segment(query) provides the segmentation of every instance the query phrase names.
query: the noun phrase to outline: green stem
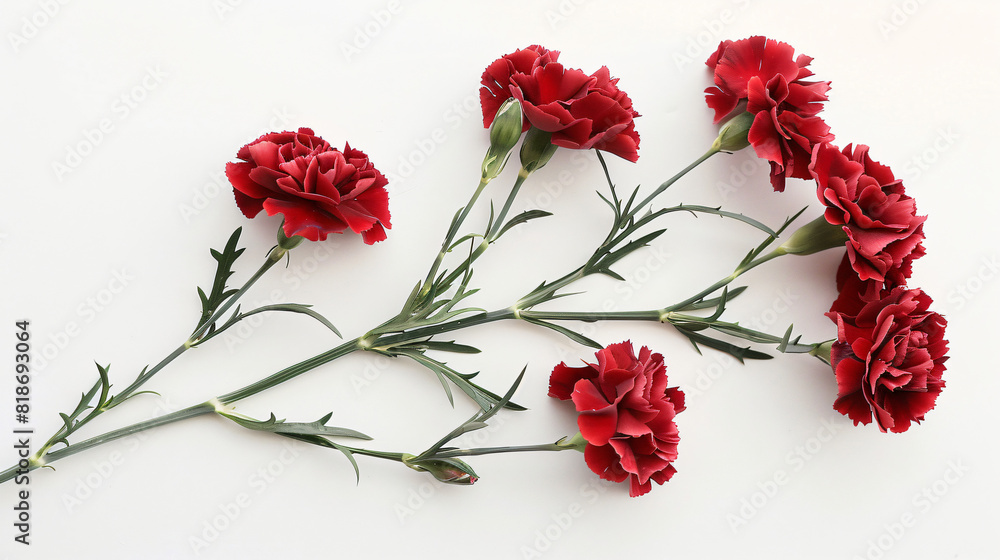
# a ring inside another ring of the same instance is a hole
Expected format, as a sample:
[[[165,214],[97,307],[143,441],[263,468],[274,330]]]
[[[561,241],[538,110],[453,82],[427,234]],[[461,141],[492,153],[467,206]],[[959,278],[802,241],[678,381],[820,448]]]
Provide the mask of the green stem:
[[[111,431],[96,437],[76,443],[55,451],[50,451],[40,458],[40,453],[36,453],[29,461],[29,471],[49,464],[60,459],[65,458],[94,447],[113,441],[156,427],[186,419],[215,412],[215,405],[209,401],[191,407],[119,429]],[[0,484],[11,479],[17,474],[19,469],[16,465],[0,473]]]
[[[349,354],[357,350],[366,349],[366,339],[356,338],[327,351],[288,367],[256,382],[217,398],[223,405],[228,405],[249,397],[296,377],[310,370]]]
[[[664,309],[664,312],[668,312],[683,309],[710,294],[727,285],[746,272],[773,259],[786,254],[784,250],[779,247],[770,253],[752,261],[739,267],[730,275],[721,279],[704,290],[678,303]]]
[[[406,453],[386,452],[356,448],[341,445],[341,447],[355,454],[378,458],[399,462],[403,464]]]
[[[587,275],[587,264],[548,285],[544,294],[531,294],[510,308],[483,313],[376,339],[358,338],[289,367],[249,385],[200,405],[107,433],[53,452],[45,453],[51,443],[35,456],[45,456],[32,463],[34,468],[107,442],[148,429],[216,411],[214,402],[228,405],[259,393],[331,361],[360,349],[384,348],[460,329],[496,321],[524,317],[554,320],[661,320],[662,314],[672,309],[682,308],[729,283],[741,274],[781,254],[779,250],[749,263],[701,293],[665,310],[610,313],[561,313],[522,311],[522,307],[529,307],[546,299],[560,289]],[[236,294],[230,298],[181,346],[110,401],[105,408],[96,409],[76,426],[81,426],[102,411],[120,404],[157,372],[189,348],[270,268],[281,259],[286,250],[279,247],[270,253],[266,262]],[[519,190],[530,173],[522,168],[502,209],[487,232],[486,241],[459,267],[446,278],[442,285],[448,285],[465,272],[496,238]],[[486,184],[484,179],[449,230],[441,249],[429,272],[422,291],[428,291],[455,236]],[[719,151],[713,148],[661,185],[628,213],[630,217],[691,170]],[[566,448],[547,444],[520,448],[488,448],[450,451],[449,456],[535,450],[561,450]],[[401,461],[401,454],[350,449],[355,452]],[[0,474],[0,482],[11,479],[18,469],[14,467]],[[607,243],[615,240],[614,232],[595,254],[608,250]]]
[[[496,215],[495,219],[491,227],[486,236],[487,240],[491,243],[496,240],[496,237],[501,228],[510,209],[521,187],[531,172],[522,167],[519,171],[518,175],[500,213]]]
[[[132,396],[157,373],[193,346],[194,342],[204,335],[215,321],[222,317],[249,288],[255,284],[266,272],[278,262],[285,253],[284,249],[277,248],[272,250],[265,262],[249,280],[234,294],[229,298],[181,345],[174,350],[166,357],[152,367],[147,369],[128,386],[101,406],[96,406],[85,416],[77,421],[70,427],[63,426],[47,440],[36,453],[35,457],[45,456],[50,448],[60,441],[64,440],[91,421],[105,412],[119,405]]]
[[[519,309],[527,309],[550,299],[560,290],[578,280],[595,272],[594,267],[619,244],[635,231],[641,224],[635,224],[634,216],[643,208],[652,203],[654,199],[688,173],[720,150],[713,147],[686,167],[664,182],[655,190],[638,204],[632,207],[630,211],[619,218],[604,241],[595,251],[587,262],[575,270],[552,282],[545,284],[522,298],[514,305]],[[683,209],[679,207],[675,209],[665,209],[658,211],[657,216],[669,211]]]
[[[522,168],[519,172],[518,176],[511,191],[506,200],[501,212],[495,216],[495,220],[486,235],[484,241],[474,250],[472,254],[449,274],[441,284],[445,286],[449,286],[462,275],[466,273],[472,265],[488,248],[490,244],[496,241],[498,233],[520,189],[524,182],[531,173]]]
[[[690,164],[672,177],[663,183],[642,201],[638,204],[634,206],[628,216],[633,216],[643,208],[650,204],[655,198],[689,172],[708,159],[715,154],[720,152],[720,149],[713,147],[704,154]]]
[[[463,449],[457,449],[436,453],[428,458],[435,459],[448,458],[515,452],[550,451],[563,451],[573,449],[573,447],[567,447],[554,443],[550,444],[544,444],[520,446],[495,447]]]
[[[69,445],[59,450],[46,453],[47,447],[40,450],[32,457],[31,470],[93,447],[119,439],[138,432],[216,411],[216,403],[228,405],[258,393],[326,363],[362,348],[360,339],[355,339],[328,351],[298,363],[241,389],[192,407],[112,431],[90,439]],[[0,483],[13,478],[18,470],[16,466],[0,473]]]
[[[445,256],[449,251],[454,239],[469,213],[488,183],[490,179],[482,178],[477,188],[474,192],[468,203],[465,205],[456,219],[451,225],[442,243],[441,248],[425,279],[423,286],[420,293],[420,298],[426,297],[430,293],[436,276]]]
[[[285,253],[284,249],[276,248],[269,253],[269,255],[265,262],[238,291],[229,298],[179,347],[163,360],[148,370],[131,384],[110,400],[105,410],[112,408],[122,403],[159,371],[195,344],[211,327],[217,321],[272,267],[278,262]]]
[[[380,337],[372,344],[374,349],[381,349],[388,348],[412,341],[422,340],[435,335],[501,320],[517,318],[515,313],[510,307],[485,313],[481,313],[446,322],[439,324],[411,330],[404,333]]]
[[[585,322],[608,321],[662,321],[662,311],[658,310],[638,311],[592,312],[558,312],[527,310],[523,310],[518,313],[519,318],[544,320],[549,321],[580,321]]]

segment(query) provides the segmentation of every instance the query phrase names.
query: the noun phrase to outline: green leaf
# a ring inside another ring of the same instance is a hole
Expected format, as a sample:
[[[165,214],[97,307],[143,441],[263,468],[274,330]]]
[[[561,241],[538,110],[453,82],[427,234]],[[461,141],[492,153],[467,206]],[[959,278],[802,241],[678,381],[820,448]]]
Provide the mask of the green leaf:
[[[580,344],[597,349],[604,349],[602,345],[583,335],[565,327],[549,322],[538,319],[529,318],[521,316],[521,319],[531,323],[551,329],[563,335]]]
[[[608,276],[619,281],[625,281],[625,278],[620,275],[609,268],[600,268],[594,270],[594,272],[603,274]]]
[[[677,328],[681,333],[688,337],[698,352],[701,353],[699,344],[730,354],[742,363],[747,359],[770,359],[773,357],[765,353],[750,349],[749,347],[742,347],[720,340],[716,339],[682,328]]]
[[[90,391],[84,394],[81,394],[81,399],[76,407],[69,415],[69,417],[75,419],[85,411],[92,407],[90,404],[97,392],[104,389],[107,372],[110,366],[106,368],[102,368],[98,365],[99,371],[103,372],[102,378],[97,381]],[[61,417],[66,415],[60,414]]]
[[[332,413],[327,414],[318,420],[310,423],[291,423],[284,420],[277,420],[272,412],[268,420],[260,421],[241,414],[226,412],[217,412],[222,416],[250,430],[269,432],[282,434],[317,435],[354,438],[356,439],[371,440],[371,437],[357,431],[338,427],[326,426],[326,422],[331,418]]]
[[[629,216],[628,222],[626,223],[619,224],[620,229],[631,228],[635,227],[633,222],[634,216],[632,208],[639,191],[639,185],[632,192],[628,200],[623,207],[619,204],[620,208],[619,213],[620,218],[622,217]],[[611,184],[612,191],[614,192],[614,186]],[[610,177],[608,177],[609,184],[610,186]]]
[[[245,249],[236,249],[242,229],[240,226],[231,235],[225,247],[221,253],[214,249],[210,249],[210,253],[217,262],[217,267],[210,295],[206,296],[204,291],[199,286],[197,290],[202,306],[202,314],[196,327],[192,332],[196,332],[203,327],[215,311],[224,301],[239,290],[227,289],[226,283],[233,273],[232,266]],[[213,327],[210,327],[208,333],[212,331]]]
[[[717,215],[740,221],[762,231],[772,237],[776,237],[780,234],[759,221],[739,213],[735,213],[721,210],[721,207],[710,207],[695,205],[682,205],[677,208],[693,213],[697,212]]]
[[[809,208],[804,206],[803,208],[793,215],[786,219],[782,226],[776,231],[775,237],[780,236],[780,234],[798,218],[803,213]]]
[[[108,371],[110,364],[106,369],[95,362],[99,371],[99,374],[101,386],[101,393],[95,406],[95,408],[102,408],[107,404],[111,385],[108,376]],[[143,370],[143,374],[148,367],[147,365]]]
[[[326,318],[317,312],[311,309],[311,305],[291,303],[276,304],[267,305],[242,314],[238,320],[263,312],[274,311],[281,311],[305,314],[315,319],[325,326],[340,338],[343,338],[338,329]]]
[[[421,349],[398,347],[395,350],[396,355],[406,356],[435,373],[445,390],[450,403],[454,406],[453,395],[449,383],[453,384],[467,395],[484,410],[495,404],[500,397],[468,380],[476,374],[463,374],[446,365],[425,355]],[[517,410],[525,409],[515,404],[509,408]]]
[[[515,226],[533,219],[553,215],[549,212],[535,209],[536,210],[531,210],[525,211],[510,219],[499,231],[494,238],[495,240],[502,236],[506,231]]]
[[[481,350],[472,346],[460,344],[453,341],[435,341],[429,340],[424,342],[412,343],[411,347],[416,347],[428,350],[432,350],[456,353],[471,354],[476,354],[481,352]]]
[[[481,234],[473,233],[469,233],[460,238],[454,242],[452,244],[448,249],[449,252],[464,242],[468,240],[473,240],[477,238],[486,238]]]
[[[660,236],[667,230],[661,229],[650,233],[630,242],[619,249],[609,253],[598,262],[599,269],[606,270],[613,264],[638,249],[648,245],[648,243]]]
[[[467,382],[479,392],[484,395],[490,400],[498,405],[502,399],[502,397],[470,381]],[[508,399],[503,405],[499,405],[509,410],[518,411],[524,411],[529,410],[525,407],[513,402]]]
[[[191,345],[192,347],[197,346],[217,336],[247,317],[260,313],[272,311],[281,311],[299,313],[307,315],[315,319],[332,331],[332,332],[342,339],[342,336],[338,329],[328,320],[320,314],[310,309],[310,305],[291,303],[282,303],[263,306],[245,313],[240,313],[240,306],[238,305],[230,318],[222,325]]]
[[[464,207],[457,210],[452,219],[450,223],[446,238],[450,239],[454,237],[457,233],[457,229],[459,226],[459,218],[463,211],[464,211]]]
[[[774,343],[774,338],[769,335],[750,329],[745,328],[737,323],[732,324],[715,324],[711,325],[712,329],[734,337],[756,343],[770,344]]]
[[[65,413],[59,413],[59,415],[63,421],[64,425],[65,432],[72,432],[74,423]]]
[[[445,444],[466,432],[481,428],[486,426],[485,422],[487,420],[509,404],[512,397],[522,380],[526,370],[526,365],[506,393],[506,394],[495,403],[483,407],[478,411],[468,420],[453,430],[433,445],[412,460],[407,462],[407,464],[419,461],[440,451]]]
[[[790,324],[777,348],[777,350],[783,353],[809,353],[813,351],[813,345],[798,344],[801,338],[801,335],[791,339],[793,325]]]
[[[352,451],[348,448],[331,441],[321,436],[301,434],[279,433],[279,435],[307,443],[338,450],[349,460],[356,474],[356,482],[360,482],[360,472],[358,464],[355,459]]]
[[[506,393],[497,403],[497,405],[479,416],[478,421],[483,422],[497,413],[501,409],[505,407],[510,403],[513,396],[522,381],[526,371],[526,366],[524,366],[519,374]]]
[[[495,217],[495,210],[493,202],[491,200],[490,205],[490,213],[486,229],[487,232],[491,231]]]
[[[728,303],[744,292],[748,288],[745,286],[740,286],[728,291],[728,296],[725,301],[718,297],[694,302],[682,308],[678,309],[678,311],[691,311],[709,308],[718,307],[720,303]]]
[[[608,205],[615,214],[617,222],[619,207],[618,209],[617,202],[618,202],[613,189],[612,190],[612,195],[615,201],[613,202],[607,198],[599,191],[597,191],[597,195]]]

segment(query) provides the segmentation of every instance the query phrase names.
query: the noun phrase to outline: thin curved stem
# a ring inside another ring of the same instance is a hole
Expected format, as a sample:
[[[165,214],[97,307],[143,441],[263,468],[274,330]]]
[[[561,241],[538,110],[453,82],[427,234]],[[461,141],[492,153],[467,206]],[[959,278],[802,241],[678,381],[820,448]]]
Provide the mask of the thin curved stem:
[[[39,448],[34,457],[39,458],[48,455],[48,450],[60,441],[65,441],[71,435],[105,412],[123,403],[131,397],[156,374],[190,348],[202,336],[210,329],[212,324],[224,315],[246,291],[250,289],[265,273],[279,261],[285,252],[284,248],[272,250],[265,262],[238,291],[226,300],[187,340],[154,366],[145,370],[133,382],[120,392],[103,403],[106,394],[101,394],[100,401],[83,417],[70,424],[64,425]]]
[[[441,248],[424,281],[420,296],[425,298],[429,293],[445,256],[449,251],[457,233],[488,183],[489,179],[483,178],[480,182],[469,201],[462,209],[460,213],[450,227],[442,243]]]
[[[712,285],[698,293],[678,303],[664,309],[664,312],[668,312],[682,309],[702,299],[706,296],[724,287],[743,274],[756,267],[787,253],[780,247],[764,256],[754,260],[739,267],[731,274],[721,279]]]

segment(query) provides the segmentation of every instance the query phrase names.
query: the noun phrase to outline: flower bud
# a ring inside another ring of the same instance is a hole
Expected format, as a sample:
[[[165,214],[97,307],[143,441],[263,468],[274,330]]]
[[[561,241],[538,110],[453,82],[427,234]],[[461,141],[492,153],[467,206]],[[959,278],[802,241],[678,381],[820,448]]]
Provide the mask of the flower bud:
[[[557,147],[551,143],[552,133],[543,131],[532,126],[526,134],[520,150],[520,158],[522,167],[525,173],[530,173],[539,169],[547,163],[555,152]]]
[[[520,138],[522,129],[522,115],[519,102],[514,98],[509,98],[499,109],[490,128],[490,140],[491,144],[482,166],[482,178],[487,181],[498,176],[506,164],[509,154]]]
[[[404,464],[415,470],[429,473],[441,482],[450,484],[471,485],[477,481],[478,477],[472,468],[467,464],[461,460],[452,458],[412,460],[408,458],[404,458]]]
[[[843,227],[831,224],[826,220],[825,216],[821,216],[796,230],[791,237],[777,249],[785,254],[806,255],[816,253],[828,249],[844,246],[848,239]]]
[[[716,151],[723,151],[732,152],[740,150],[750,145],[748,137],[749,131],[755,118],[755,114],[748,112],[743,113],[729,120],[721,127],[719,135],[713,143],[712,149]]]

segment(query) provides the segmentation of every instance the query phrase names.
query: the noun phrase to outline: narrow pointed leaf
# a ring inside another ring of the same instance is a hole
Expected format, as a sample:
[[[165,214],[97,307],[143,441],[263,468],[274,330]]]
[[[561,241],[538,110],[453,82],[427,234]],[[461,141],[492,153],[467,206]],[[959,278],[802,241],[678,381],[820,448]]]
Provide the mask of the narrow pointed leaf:
[[[373,439],[362,433],[349,429],[324,425],[332,417],[332,412],[318,420],[310,423],[303,423],[287,422],[283,420],[277,420],[272,412],[268,420],[261,421],[238,414],[220,412],[219,414],[245,428],[252,430],[283,434],[316,435],[344,437],[367,440]]]
[[[530,323],[548,328],[560,333],[578,343],[596,349],[603,349],[602,345],[583,335],[565,327],[549,322],[537,319],[533,319],[522,317],[522,319]]]
[[[198,288],[199,298],[202,304],[202,314],[193,332],[198,331],[210,318],[217,308],[237,290],[227,290],[226,284],[233,272],[232,267],[235,262],[244,251],[244,248],[236,249],[242,230],[241,226],[232,233],[222,253],[212,248],[210,253],[217,262],[217,267],[210,295],[206,296],[204,290]]]
[[[721,298],[712,298],[692,303],[678,310],[679,311],[690,311],[716,307],[720,304]],[[741,286],[729,290],[726,302],[731,301],[744,292],[748,288],[745,286]]]
[[[697,333],[688,331],[685,329],[679,329],[697,348],[700,344],[726,353],[731,355],[743,364],[745,359],[770,359],[773,357],[765,353],[750,349],[749,347],[742,347]]]
[[[434,350],[454,353],[473,354],[481,353],[481,350],[472,346],[460,344],[453,341],[427,341],[420,344],[428,350]]]
[[[549,212],[535,209],[536,210],[531,210],[525,211],[512,218],[505,224],[503,226],[497,234],[494,239],[498,239],[500,237],[511,228],[515,226],[533,219],[553,215]]]
[[[360,483],[360,472],[359,467],[350,449],[329,440],[321,436],[300,434],[296,434],[280,433],[279,435],[307,443],[338,450],[346,457],[351,464],[356,475],[356,482]]]

